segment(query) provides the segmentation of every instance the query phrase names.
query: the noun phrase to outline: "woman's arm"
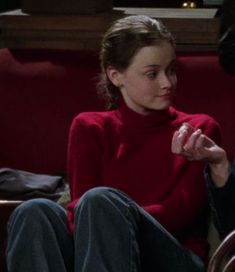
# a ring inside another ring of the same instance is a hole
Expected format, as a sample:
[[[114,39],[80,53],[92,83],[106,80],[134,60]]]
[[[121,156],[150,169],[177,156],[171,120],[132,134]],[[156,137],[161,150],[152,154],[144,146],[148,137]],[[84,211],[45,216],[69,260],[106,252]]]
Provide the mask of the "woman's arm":
[[[73,121],[70,129],[68,149],[68,168],[70,188],[72,200],[75,200],[79,198],[88,190],[96,186],[101,185],[102,165],[102,148],[100,142],[99,136],[96,129],[96,126],[92,124],[87,114],[79,114]]]
[[[234,170],[231,166],[227,157],[226,151],[216,144],[212,139],[205,135],[199,130],[194,131],[191,127],[188,129],[175,132],[172,142],[172,151],[185,157],[190,160],[203,160],[208,163],[205,172],[205,177],[207,184],[209,194],[209,198],[214,221],[221,238],[225,237],[229,232],[235,228],[235,215],[234,217],[235,200],[234,196],[235,192],[235,174]]]
[[[203,175],[203,171],[205,163],[201,161],[192,161],[187,162],[183,156],[175,156],[174,161],[174,166],[181,170],[175,178],[175,187],[169,192],[167,196],[162,202],[155,205],[144,207],[149,213],[157,219],[171,232],[179,235],[185,232],[195,221],[202,209],[204,209],[207,202],[207,195],[205,183]],[[215,141],[219,142],[220,136],[220,132],[217,123],[212,120],[206,120],[199,126],[204,128],[205,134],[212,138]],[[172,146],[173,150],[178,150],[177,154],[180,154],[183,145],[182,144],[184,142],[180,139],[181,143],[179,146],[178,138],[175,137],[172,142]],[[178,147],[181,147],[179,151]]]

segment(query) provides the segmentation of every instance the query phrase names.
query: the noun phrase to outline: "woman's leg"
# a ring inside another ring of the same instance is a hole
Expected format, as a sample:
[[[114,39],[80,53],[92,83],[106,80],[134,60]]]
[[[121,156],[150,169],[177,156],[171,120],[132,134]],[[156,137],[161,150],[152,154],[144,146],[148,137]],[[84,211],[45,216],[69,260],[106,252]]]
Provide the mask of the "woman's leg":
[[[202,272],[206,270],[203,261],[196,255],[192,252],[184,248],[166,229],[162,227],[162,225],[146,212],[142,209],[140,209],[140,216],[141,220],[139,232],[140,232],[139,242],[142,262],[144,268],[143,271],[154,272],[158,271],[171,272]]]
[[[200,259],[196,256],[183,248],[159,223],[142,209],[126,195],[115,189],[99,187],[88,191],[80,200],[75,209],[75,232],[74,236],[75,244],[75,272],[91,272],[95,271],[104,272],[135,272],[139,271],[178,272],[201,272],[205,270]]]
[[[66,211],[56,203],[50,200],[44,199],[33,199],[25,202],[16,208],[10,218],[8,225],[7,267],[8,266],[8,272],[73,272],[73,241],[69,234],[67,226]]]
[[[137,242],[139,216],[137,210],[128,197],[116,190],[109,188],[99,187],[88,191],[80,200],[75,209],[75,230],[74,234],[75,248],[75,272],[131,272],[141,271],[140,266],[139,250]]]

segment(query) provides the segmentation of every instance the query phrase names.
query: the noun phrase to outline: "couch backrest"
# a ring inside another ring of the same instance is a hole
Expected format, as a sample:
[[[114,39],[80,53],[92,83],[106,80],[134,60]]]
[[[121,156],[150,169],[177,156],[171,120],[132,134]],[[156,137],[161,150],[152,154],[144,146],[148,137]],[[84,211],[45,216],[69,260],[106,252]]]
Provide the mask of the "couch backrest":
[[[0,49],[0,96],[1,100],[0,113],[0,165],[25,170],[42,173],[49,173],[64,172],[66,169],[66,156],[68,133],[69,128],[73,118],[77,114],[82,111],[100,110],[104,108],[102,101],[97,98],[95,86],[99,68],[98,58],[94,52],[79,51],[51,50],[16,50]]]
[[[66,160],[68,133],[70,125],[74,116],[83,111],[95,111],[104,109],[104,102],[96,95],[96,84],[99,71],[99,64],[97,52],[87,51],[48,50],[42,49],[20,49],[14,50],[0,49],[0,126],[1,130],[0,137],[0,166],[4,166],[31,171],[38,173],[54,173],[66,171]],[[178,109],[190,112],[200,112],[209,113],[221,123],[224,145],[231,156],[235,153],[235,145],[233,141],[235,133],[235,77],[227,75],[220,67],[216,54],[206,54],[196,55],[189,54],[178,56],[178,94],[174,103]]]

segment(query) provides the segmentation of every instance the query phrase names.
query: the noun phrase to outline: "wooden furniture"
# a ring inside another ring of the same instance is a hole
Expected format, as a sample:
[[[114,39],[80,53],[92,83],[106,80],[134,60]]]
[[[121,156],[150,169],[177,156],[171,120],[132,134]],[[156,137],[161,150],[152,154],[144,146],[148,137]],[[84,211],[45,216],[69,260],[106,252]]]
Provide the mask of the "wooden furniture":
[[[20,9],[10,12],[0,14],[0,47],[17,48],[51,48],[82,49],[90,48],[94,49],[98,49],[103,34],[112,21],[123,16],[138,14],[145,14],[160,19],[165,23],[176,38],[177,46],[177,50],[182,51],[215,51],[217,47],[217,41],[219,25],[219,18],[215,18],[217,9],[192,9],[162,8],[115,8],[110,12],[93,15],[76,16],[60,15],[31,15],[22,13]]]
[[[235,241],[235,231],[232,231],[229,235],[225,237],[212,256],[208,265],[207,272],[231,272],[235,271],[235,257],[234,253]]]

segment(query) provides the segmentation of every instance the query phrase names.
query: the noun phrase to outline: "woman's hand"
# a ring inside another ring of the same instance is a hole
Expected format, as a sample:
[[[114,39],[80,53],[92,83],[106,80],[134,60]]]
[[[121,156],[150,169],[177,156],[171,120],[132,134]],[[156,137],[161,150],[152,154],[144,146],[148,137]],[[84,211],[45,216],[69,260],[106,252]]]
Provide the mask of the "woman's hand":
[[[174,133],[172,141],[172,153],[177,154],[184,156],[189,160],[202,160],[206,161],[209,165],[211,169],[211,175],[214,182],[216,186],[220,187],[224,185],[228,179],[229,171],[229,164],[227,156],[225,150],[220,147],[211,139],[202,133],[200,129],[195,130],[194,128],[187,123],[184,123],[179,130]]]

